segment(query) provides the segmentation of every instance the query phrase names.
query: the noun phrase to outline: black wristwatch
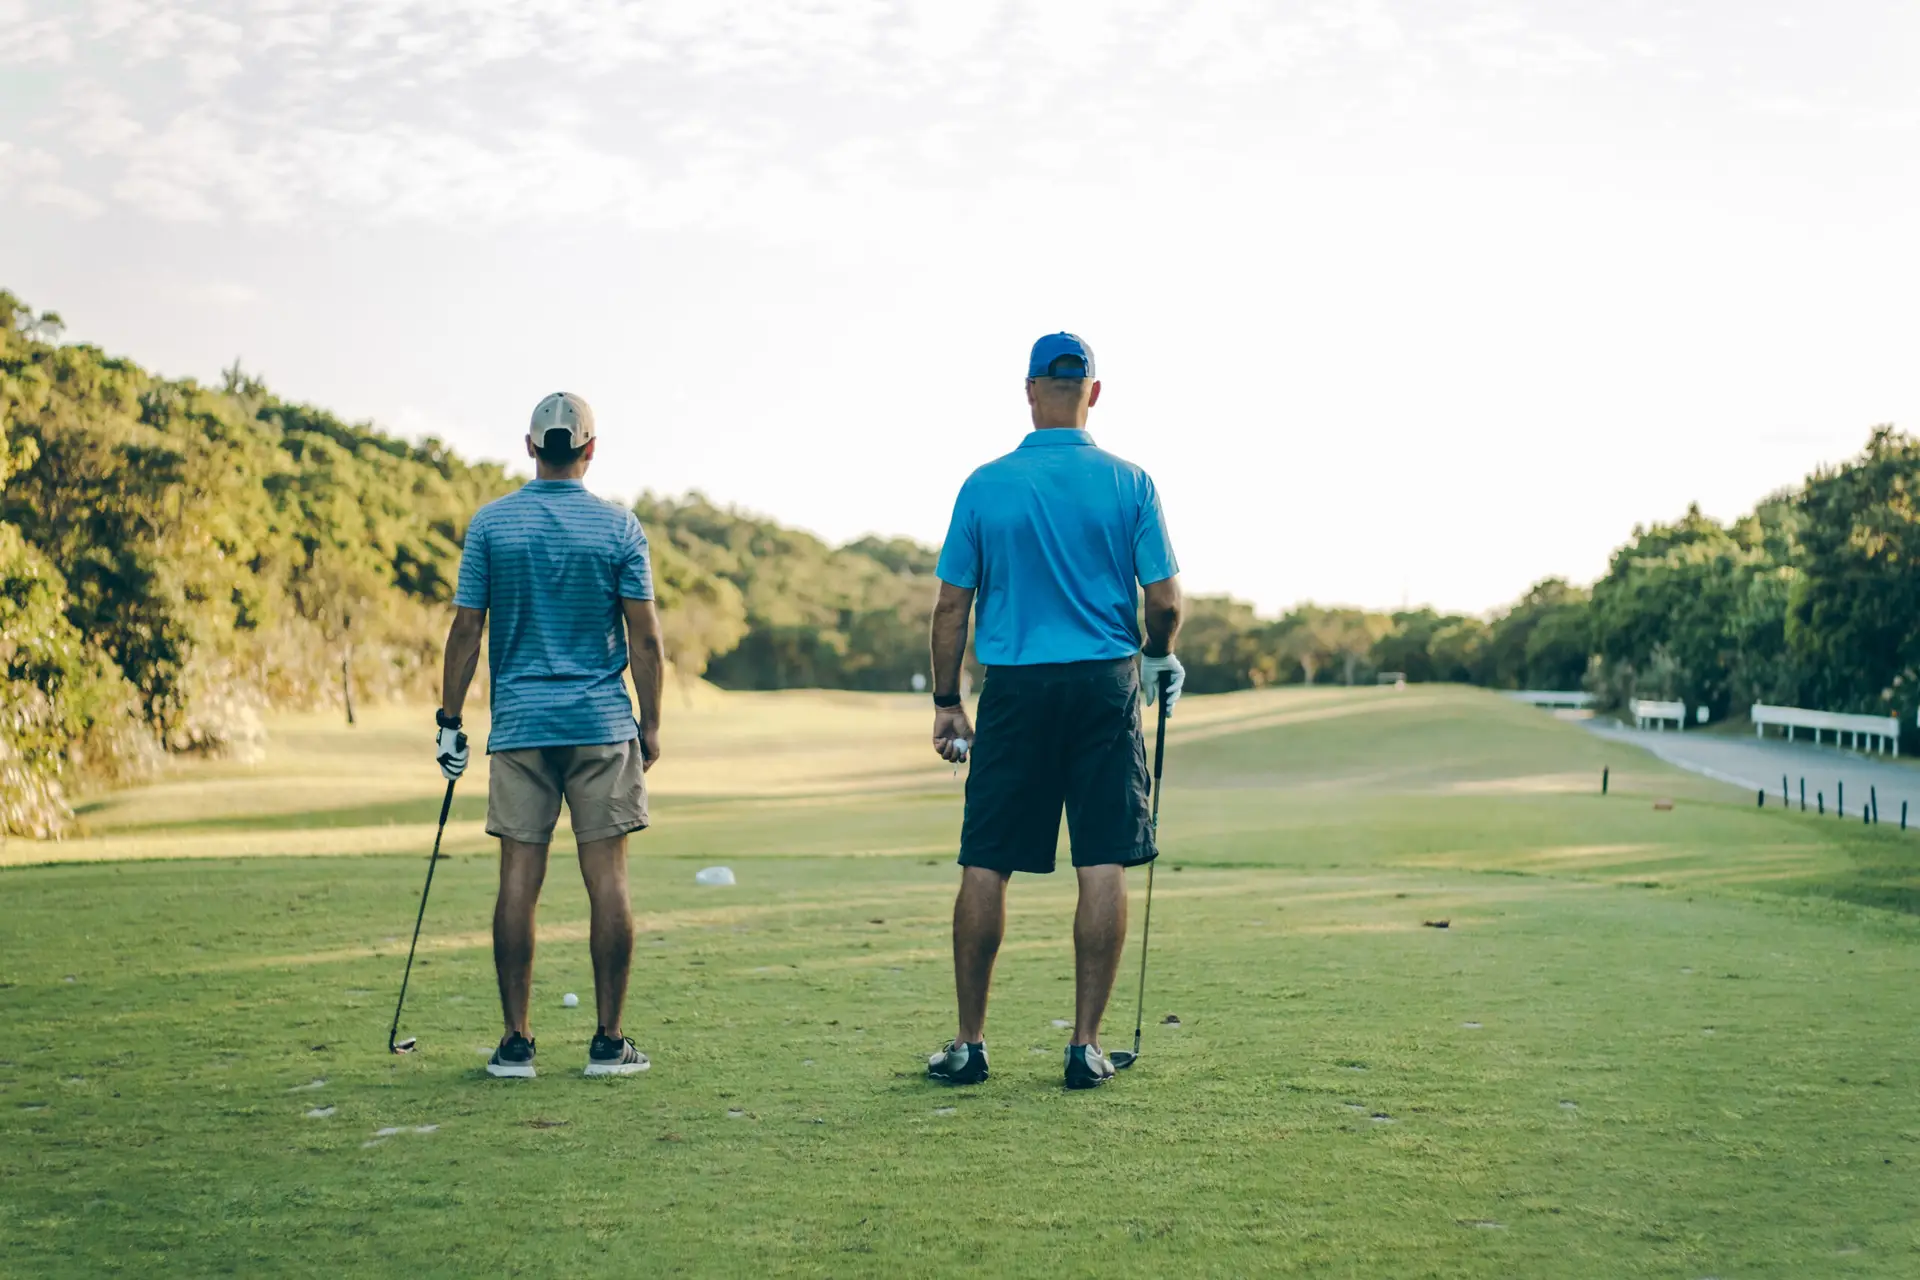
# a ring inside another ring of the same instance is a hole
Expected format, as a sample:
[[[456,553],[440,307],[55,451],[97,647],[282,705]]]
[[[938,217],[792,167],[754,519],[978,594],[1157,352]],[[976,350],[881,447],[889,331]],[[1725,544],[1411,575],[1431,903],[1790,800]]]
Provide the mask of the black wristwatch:
[[[451,717],[447,716],[442,708],[436,708],[435,716],[437,726],[442,729],[459,730],[462,726],[462,718],[456,715]]]
[[[943,709],[950,709],[961,705],[962,699],[958,693],[950,694],[941,694],[935,693],[933,697],[933,703],[936,708]]]

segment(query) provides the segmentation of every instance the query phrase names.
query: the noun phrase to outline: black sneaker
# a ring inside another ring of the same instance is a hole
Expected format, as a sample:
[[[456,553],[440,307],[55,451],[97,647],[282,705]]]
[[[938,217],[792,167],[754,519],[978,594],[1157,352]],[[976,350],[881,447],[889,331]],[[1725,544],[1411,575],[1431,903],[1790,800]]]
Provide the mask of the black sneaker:
[[[517,1034],[511,1035],[496,1048],[487,1065],[487,1072],[494,1077],[531,1079],[535,1077],[535,1041]]]
[[[1110,1060],[1094,1045],[1069,1045],[1066,1052],[1065,1084],[1068,1089],[1089,1089],[1103,1086],[1113,1078],[1115,1069]]]
[[[588,1061],[583,1074],[588,1077],[615,1076],[639,1073],[649,1069],[650,1061],[645,1054],[641,1053],[629,1037],[612,1037],[597,1032],[591,1043]]]
[[[932,1079],[955,1085],[971,1085],[988,1079],[988,1059],[983,1041],[965,1045],[951,1040],[942,1050],[929,1057],[928,1076]]]

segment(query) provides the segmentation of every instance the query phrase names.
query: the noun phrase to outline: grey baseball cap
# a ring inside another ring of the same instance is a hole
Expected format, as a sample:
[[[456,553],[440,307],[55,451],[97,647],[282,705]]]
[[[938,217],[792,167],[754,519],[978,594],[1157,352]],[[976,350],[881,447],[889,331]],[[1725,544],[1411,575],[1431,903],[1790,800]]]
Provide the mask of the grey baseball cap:
[[[529,433],[536,444],[544,443],[548,431],[565,428],[569,433],[572,447],[578,449],[596,436],[593,411],[583,398],[572,393],[558,392],[547,396],[539,402],[532,414]]]

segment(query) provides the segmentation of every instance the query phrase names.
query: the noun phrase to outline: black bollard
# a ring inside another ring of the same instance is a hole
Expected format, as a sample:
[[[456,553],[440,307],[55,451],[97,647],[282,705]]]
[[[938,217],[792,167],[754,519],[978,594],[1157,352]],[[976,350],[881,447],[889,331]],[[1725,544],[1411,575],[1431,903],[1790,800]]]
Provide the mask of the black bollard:
[[[1799,781],[1799,805],[1800,809],[1803,813],[1807,810],[1806,789],[1805,780],[1802,776]]]
[[[1904,832],[1907,828],[1907,816],[1908,802],[1903,799],[1901,806],[1900,829]]]
[[[1863,806],[1862,815],[1863,825],[1871,825],[1871,811],[1869,806]]]
[[[1844,819],[1844,780],[1838,780],[1836,784],[1836,816]]]
[[[1817,815],[1824,816],[1824,793],[1816,792]]]
[[[1872,824],[1877,825],[1879,821],[1877,803],[1877,788],[1870,785],[1870,793],[1869,810]]]
[[[1782,782],[1782,802],[1783,808],[1790,806],[1789,779],[1787,775],[1783,775]]]
[[[1602,796],[1608,795],[1610,769],[1603,766],[1602,785]]]
[[[1756,794],[1757,798],[1757,808],[1764,808],[1765,804],[1766,794],[1764,789],[1759,789]]]

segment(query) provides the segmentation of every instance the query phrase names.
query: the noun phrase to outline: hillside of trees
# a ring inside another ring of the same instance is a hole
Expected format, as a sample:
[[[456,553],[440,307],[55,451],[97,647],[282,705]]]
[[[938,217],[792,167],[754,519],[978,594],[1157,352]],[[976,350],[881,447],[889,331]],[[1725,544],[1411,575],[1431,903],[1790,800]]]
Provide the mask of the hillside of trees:
[[[465,462],[437,440],[410,442],[277,397],[236,364],[217,387],[161,378],[88,345],[61,343],[61,322],[0,291],[0,822],[0,834],[57,835],[70,826],[72,792],[140,774],[170,752],[249,752],[267,708],[332,706],[350,723],[356,702],[432,696],[465,526],[475,508],[520,483],[496,464]],[[1880,427],[1857,459],[1817,473],[1725,526],[1692,509],[1674,523],[1636,528],[1591,589],[1548,578],[1488,617],[1303,605],[1273,619],[1230,597],[1194,597],[1181,649],[1195,693],[1289,683],[1372,683],[1380,672],[1498,687],[1591,688],[1610,706],[1634,696],[1681,697],[1724,718],[1755,700],[1914,716],[1920,663],[1920,442]],[[809,686],[903,691],[923,669],[936,550],[904,539],[869,538],[841,546],[699,496],[647,496],[634,505],[649,533],[669,649],[677,674],[743,690]]]
[[[214,387],[158,377],[89,345],[61,343],[61,319],[0,291],[0,756],[0,834],[57,835],[69,826],[71,792],[141,774],[168,752],[246,753],[257,745],[266,708],[333,706],[351,723],[356,702],[433,696],[464,531],[474,509],[520,483],[494,463],[467,463],[437,440],[410,442],[277,397],[237,365]],[[636,505],[649,530],[670,655],[678,672],[748,689],[805,685],[903,689],[922,664],[933,552],[908,542],[871,539],[842,548],[693,496],[643,499]]]
[[[1635,697],[1682,699],[1716,719],[1743,715],[1754,701],[1898,716],[1911,739],[1920,702],[1920,440],[1880,426],[1858,456],[1762,501],[1753,512],[1724,525],[1691,508],[1676,522],[1636,527],[1591,589],[1548,578],[1490,618],[1437,615],[1429,610],[1383,614],[1306,606],[1264,623],[1244,604],[1224,598],[1199,599],[1181,648],[1194,689],[1214,691],[1301,680],[1373,679],[1379,671],[1404,671],[1409,679],[1462,681],[1498,688],[1586,688],[1612,709]]]

